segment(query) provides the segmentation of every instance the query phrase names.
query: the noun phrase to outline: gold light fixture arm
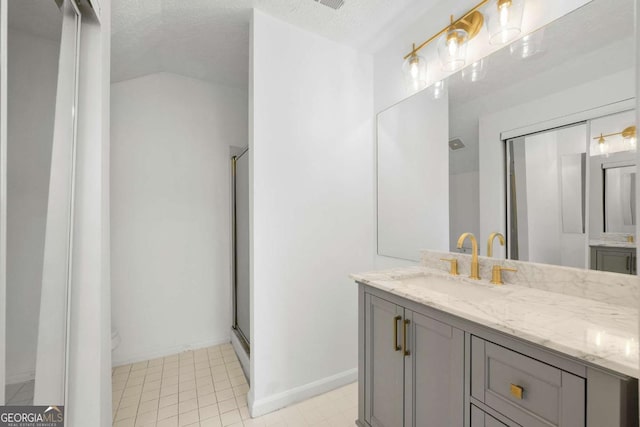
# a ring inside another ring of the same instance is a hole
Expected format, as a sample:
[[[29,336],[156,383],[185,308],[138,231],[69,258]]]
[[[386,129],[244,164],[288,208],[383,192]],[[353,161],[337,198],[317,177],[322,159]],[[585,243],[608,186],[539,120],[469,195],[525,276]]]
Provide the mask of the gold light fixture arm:
[[[490,1],[488,0],[482,0],[482,1],[465,13],[462,17],[457,20],[453,21],[453,14],[451,17],[451,23],[440,31],[416,47],[414,46],[412,51],[405,55],[403,59],[406,59],[415,54],[451,28],[465,30],[468,34],[469,40],[476,36],[482,27],[485,18],[479,10],[484,5]]]
[[[599,140],[610,137],[614,136],[621,135],[624,137],[631,137],[636,135],[636,130],[637,132],[636,126],[629,126],[622,131],[620,132],[608,134],[602,134],[602,133],[598,136],[597,137],[593,137],[594,140]]]

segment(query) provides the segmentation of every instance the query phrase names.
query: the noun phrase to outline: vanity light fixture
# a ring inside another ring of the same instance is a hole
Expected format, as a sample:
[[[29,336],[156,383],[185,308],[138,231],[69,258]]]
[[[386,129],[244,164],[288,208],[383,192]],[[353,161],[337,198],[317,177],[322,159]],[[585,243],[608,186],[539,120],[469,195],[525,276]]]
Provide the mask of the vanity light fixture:
[[[524,8],[524,0],[492,0],[485,11],[487,28],[489,32],[490,39],[489,40],[491,44],[498,45],[506,44],[518,37],[521,31]]]
[[[634,150],[637,145],[637,129],[635,125],[627,127],[620,132],[608,134],[601,134],[597,137],[592,138],[598,141],[599,147],[601,153],[605,153],[606,151],[605,143],[607,138],[614,136],[621,135],[624,141],[630,145]]]
[[[476,37],[485,23],[489,32],[491,44],[504,44],[510,42],[520,34],[524,8],[524,0],[483,0],[456,20],[451,14],[450,24],[417,46],[413,44],[411,51],[404,56],[403,69],[410,91],[423,86],[423,80],[417,77],[423,69],[422,64],[423,58],[418,56],[418,52],[438,38],[438,54],[445,71],[455,71],[463,67],[466,63],[467,44]],[[482,11],[479,10],[488,4],[486,10]],[[423,67],[426,76],[426,61]]]
[[[464,68],[461,73],[463,81],[474,83],[479,81],[485,78],[487,73],[487,59],[485,58],[477,61]]]
[[[428,90],[431,96],[434,100],[437,100],[442,98],[445,96],[447,87],[446,82],[446,80],[441,80],[434,83],[430,86]]]
[[[467,42],[469,39],[469,33],[463,28],[455,25],[453,15],[450,16],[451,24],[445,34],[441,36],[438,45],[438,51],[443,69],[447,71],[456,71],[465,65],[466,61]]]
[[[544,27],[536,32],[528,34],[513,43],[509,46],[511,55],[519,58],[526,59],[531,57],[541,52],[542,50],[542,44],[544,37]]]
[[[621,134],[624,140],[633,147],[635,148],[637,145],[637,130],[636,126],[629,126],[622,131]]]
[[[427,64],[424,58],[416,53],[415,46],[414,44],[414,49],[404,62],[403,67],[403,73],[405,76],[405,81],[409,91],[418,91],[424,89],[427,85]]]

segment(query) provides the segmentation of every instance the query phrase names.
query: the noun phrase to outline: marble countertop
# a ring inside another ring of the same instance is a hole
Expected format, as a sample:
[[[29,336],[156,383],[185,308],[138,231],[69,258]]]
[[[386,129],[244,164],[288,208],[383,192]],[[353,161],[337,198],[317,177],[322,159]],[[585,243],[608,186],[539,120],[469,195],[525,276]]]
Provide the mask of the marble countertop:
[[[590,240],[589,243],[590,246],[602,246],[606,247],[627,248],[636,248],[636,242],[627,242],[607,240],[600,240],[596,239],[594,240]]]
[[[475,281],[462,276],[454,277],[435,269],[423,266],[415,266],[350,275],[354,280],[462,318],[560,352],[597,366],[637,378],[640,372],[639,365],[638,336],[639,322],[638,309],[514,284],[495,286],[484,280]],[[509,273],[504,273],[506,279]]]

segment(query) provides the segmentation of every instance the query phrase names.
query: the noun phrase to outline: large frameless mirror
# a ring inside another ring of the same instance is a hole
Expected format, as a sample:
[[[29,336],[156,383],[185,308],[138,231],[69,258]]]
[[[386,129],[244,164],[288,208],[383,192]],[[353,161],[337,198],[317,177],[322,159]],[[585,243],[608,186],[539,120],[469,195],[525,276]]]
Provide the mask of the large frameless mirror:
[[[72,239],[74,179],[80,14],[73,0],[11,0],[8,5],[7,104],[8,119],[7,134],[7,168],[1,172],[7,183],[6,290],[6,343],[5,405],[47,405],[61,407],[65,402],[66,389],[68,310]]]
[[[620,0],[613,9],[607,0],[594,0],[473,63],[469,63],[460,71],[380,113],[378,117],[378,255],[418,261],[420,249],[459,251],[456,238],[465,231],[484,239],[496,230],[505,234],[506,248],[497,247],[494,253],[521,260],[626,273],[635,273],[636,187],[636,144],[635,113],[631,99],[635,95],[634,0]],[[434,116],[426,106],[416,103],[415,96],[425,104],[444,101],[448,106],[448,145],[444,154],[438,151],[447,140],[435,139],[447,122],[429,123]],[[448,217],[448,242],[444,244],[429,238],[433,230],[433,218],[446,213]],[[448,168],[448,207],[443,207],[431,194],[446,190],[441,171]],[[439,62],[428,63],[431,75],[442,75]],[[540,6],[527,1],[525,16]],[[480,253],[486,254],[487,241],[479,241]],[[396,153],[414,153],[400,160]],[[481,152],[487,146],[500,148]],[[414,123],[417,117],[422,128]]]

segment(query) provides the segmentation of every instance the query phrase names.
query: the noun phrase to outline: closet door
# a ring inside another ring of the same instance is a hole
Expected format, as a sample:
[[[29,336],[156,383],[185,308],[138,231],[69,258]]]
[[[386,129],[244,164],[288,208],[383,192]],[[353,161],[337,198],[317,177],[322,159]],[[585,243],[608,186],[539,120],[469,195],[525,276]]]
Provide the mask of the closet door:
[[[60,7],[62,18],[54,123],[45,236],[36,366],[34,404],[39,405],[64,405],[66,390],[68,323],[68,303],[70,296],[70,274],[72,262],[71,255],[72,251],[75,174],[76,128],[80,30],[80,12],[73,0],[64,0]]]

